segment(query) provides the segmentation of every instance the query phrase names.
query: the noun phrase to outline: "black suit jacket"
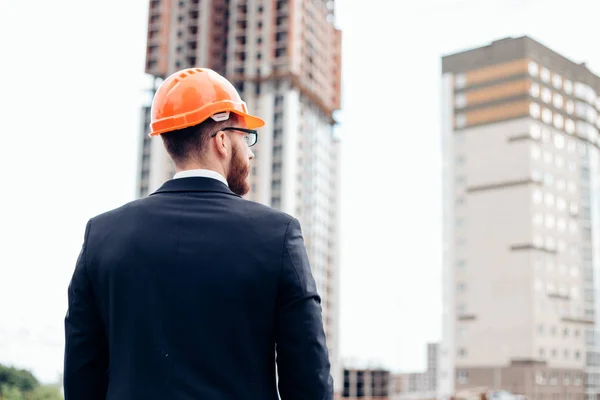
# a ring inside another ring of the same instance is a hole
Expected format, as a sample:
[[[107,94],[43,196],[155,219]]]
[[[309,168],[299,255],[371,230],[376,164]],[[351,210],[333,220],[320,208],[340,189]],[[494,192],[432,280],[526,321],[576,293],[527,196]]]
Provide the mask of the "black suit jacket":
[[[87,224],[84,241],[68,291],[68,310],[65,322],[64,392],[66,400],[208,399],[212,400],[277,399],[277,386],[282,400],[320,400],[333,398],[333,384],[322,321],[320,300],[311,271],[298,221],[286,214],[242,198],[232,193],[223,183],[211,178],[192,177],[170,180],[152,195],[91,219]]]

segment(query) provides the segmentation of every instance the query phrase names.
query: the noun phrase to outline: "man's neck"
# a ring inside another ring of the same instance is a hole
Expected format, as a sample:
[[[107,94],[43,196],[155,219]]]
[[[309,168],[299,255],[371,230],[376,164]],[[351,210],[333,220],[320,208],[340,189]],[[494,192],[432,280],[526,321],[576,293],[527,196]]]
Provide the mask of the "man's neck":
[[[212,178],[220,181],[228,186],[228,183],[224,175],[214,170],[206,168],[195,168],[191,169],[187,169],[183,170],[179,168],[176,173],[173,177],[173,179],[185,178],[190,177],[201,177]]]

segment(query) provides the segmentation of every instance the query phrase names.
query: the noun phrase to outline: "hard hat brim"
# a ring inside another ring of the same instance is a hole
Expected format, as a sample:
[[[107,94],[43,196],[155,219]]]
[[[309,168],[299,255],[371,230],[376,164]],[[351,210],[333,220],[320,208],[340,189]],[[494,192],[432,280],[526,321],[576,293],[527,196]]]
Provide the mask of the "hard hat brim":
[[[241,112],[231,111],[243,118],[248,129],[257,129],[263,127],[265,124],[264,120],[258,117],[249,114],[239,113]]]
[[[163,133],[178,130],[199,124],[205,121],[208,116],[221,112],[229,111],[238,115],[244,119],[248,129],[256,129],[264,126],[265,122],[260,118],[247,113],[245,103],[237,104],[229,102],[221,102],[227,104],[215,104],[205,108],[205,110],[195,110],[187,114],[175,116],[156,121],[150,124],[150,131],[149,136],[157,136]]]

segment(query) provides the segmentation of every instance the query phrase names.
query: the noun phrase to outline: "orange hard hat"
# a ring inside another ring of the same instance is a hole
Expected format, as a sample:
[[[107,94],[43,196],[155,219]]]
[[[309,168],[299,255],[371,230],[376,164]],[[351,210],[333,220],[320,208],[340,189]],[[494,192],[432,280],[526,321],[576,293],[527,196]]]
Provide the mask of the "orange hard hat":
[[[215,71],[205,68],[187,68],[179,71],[166,78],[157,89],[152,103],[151,110],[150,136],[153,136],[199,124],[216,114],[229,116],[228,112],[232,112],[242,117],[249,129],[255,129],[264,126],[265,122],[258,117],[248,114],[246,105],[233,85],[226,79]],[[215,120],[222,120],[223,118],[214,117]]]

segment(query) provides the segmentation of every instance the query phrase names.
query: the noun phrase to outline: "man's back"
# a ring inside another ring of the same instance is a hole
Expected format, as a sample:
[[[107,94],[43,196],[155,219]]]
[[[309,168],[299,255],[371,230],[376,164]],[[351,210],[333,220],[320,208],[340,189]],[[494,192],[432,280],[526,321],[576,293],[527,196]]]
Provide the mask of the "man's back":
[[[184,178],[169,181],[153,195],[92,219],[86,229],[85,241],[69,291],[69,312],[66,319],[65,392],[67,399],[276,399],[275,343],[277,347],[279,386],[282,399],[331,399],[333,391],[321,318],[320,300],[309,267],[298,222],[288,215],[240,198],[219,181],[208,178]]]

